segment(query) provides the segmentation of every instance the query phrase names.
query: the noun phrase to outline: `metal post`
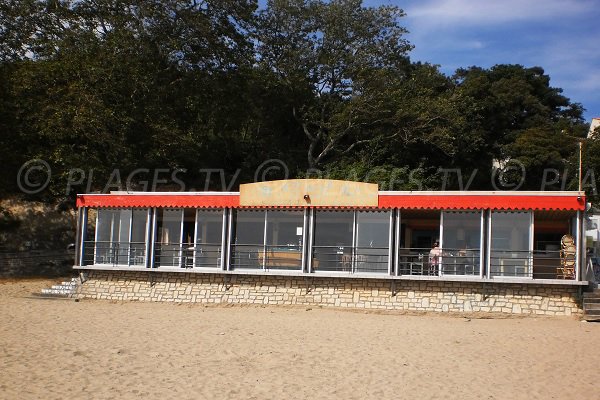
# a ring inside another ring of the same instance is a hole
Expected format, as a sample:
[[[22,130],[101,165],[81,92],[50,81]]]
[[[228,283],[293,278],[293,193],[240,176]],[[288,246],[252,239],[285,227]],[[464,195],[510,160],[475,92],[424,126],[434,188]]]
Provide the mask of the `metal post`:
[[[444,249],[443,241],[443,237],[444,215],[444,211],[440,211],[440,225],[439,240],[439,244],[440,254],[438,260],[438,276],[442,277],[443,273],[443,267],[444,257],[443,253]],[[456,266],[455,269],[456,271]]]
[[[358,231],[358,225],[357,210],[353,210],[353,231],[351,250],[351,262],[350,273],[354,273],[355,272],[356,264],[355,260],[356,256],[356,250]]]
[[[493,211],[488,210],[487,215],[487,231],[486,250],[487,256],[486,275],[487,279],[491,279],[491,258],[492,234],[492,221]]]
[[[226,249],[224,252],[224,256],[225,260],[224,269],[227,271],[231,270],[231,257],[232,253],[231,249],[233,245],[233,226],[235,222],[233,216],[234,210],[228,208],[226,211],[228,221],[227,223],[228,227],[227,238],[227,242],[225,245]]]
[[[397,209],[395,218],[396,220],[396,224],[395,229],[396,229],[394,249],[394,267],[395,275],[398,276],[399,274],[399,252],[401,240],[401,213],[400,209]]]
[[[229,216],[229,209],[223,209],[222,214],[222,228],[221,247],[221,251],[220,268],[225,271],[228,267],[227,264],[228,264],[227,260],[228,248],[228,239],[227,241],[228,236],[227,234],[229,231],[228,220],[229,222],[228,214]]]
[[[307,251],[308,255],[308,267],[307,272],[312,274],[313,270],[313,250],[314,234],[315,224],[314,209],[310,207],[309,212],[308,230],[307,235],[308,247]]]
[[[146,218],[145,241],[145,246],[144,263],[144,267],[148,268],[149,267],[151,240],[153,221],[153,216],[152,209],[148,208],[146,211]]]
[[[529,274],[532,280],[533,278],[533,260],[534,238],[534,213],[533,211],[529,211],[530,217],[530,239],[528,257],[528,276]]]
[[[75,252],[74,263],[77,267],[82,265],[81,260],[81,255],[83,247],[83,242],[81,238],[82,214],[82,209],[78,207],[77,212],[77,225],[75,243]]]
[[[96,209],[96,218],[95,231],[94,244],[94,248],[93,265],[97,264],[98,250],[98,231],[99,223],[100,209]]]
[[[480,255],[479,259],[480,267],[479,276],[482,280],[483,276],[484,265],[485,249],[485,214],[486,214],[485,210],[480,210],[480,238],[479,249]]]
[[[393,260],[394,250],[393,246],[394,240],[394,210],[390,210],[389,220],[388,241],[388,275],[393,275]]]
[[[152,219],[150,228],[149,243],[150,257],[149,268],[156,268],[155,261],[155,246],[157,238],[157,229],[158,209],[153,207],[151,211],[152,215]]]
[[[266,266],[267,248],[266,249],[267,243],[267,220],[268,210],[264,210],[264,220],[263,241],[263,264],[261,269],[266,270]]]
[[[579,282],[581,275],[581,262],[585,247],[581,245],[583,241],[582,238],[582,213],[578,209],[576,219],[577,217],[576,236],[576,247],[577,251],[576,252],[577,256],[576,259],[575,276],[575,280]]]
[[[582,140],[579,140],[579,178],[579,182],[578,189],[580,193],[582,190],[582,150],[583,144]]]
[[[308,269],[307,260],[307,231],[309,216],[309,209],[305,207],[303,214],[303,221],[301,245],[300,252],[301,250],[301,269],[302,273],[306,273]]]

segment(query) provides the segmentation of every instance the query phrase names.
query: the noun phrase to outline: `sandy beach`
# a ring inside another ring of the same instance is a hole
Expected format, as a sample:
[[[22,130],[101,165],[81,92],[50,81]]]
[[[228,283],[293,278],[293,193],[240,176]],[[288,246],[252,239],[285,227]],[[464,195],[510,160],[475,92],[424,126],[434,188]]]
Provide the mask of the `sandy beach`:
[[[483,319],[436,315],[403,315],[396,313],[367,313],[314,308],[250,307],[213,307],[157,303],[57,300],[32,299],[29,295],[56,282],[46,280],[0,281],[0,399],[122,398],[175,399],[288,399],[399,399],[600,399],[597,370],[600,363],[600,324],[582,322],[573,318],[523,318]]]

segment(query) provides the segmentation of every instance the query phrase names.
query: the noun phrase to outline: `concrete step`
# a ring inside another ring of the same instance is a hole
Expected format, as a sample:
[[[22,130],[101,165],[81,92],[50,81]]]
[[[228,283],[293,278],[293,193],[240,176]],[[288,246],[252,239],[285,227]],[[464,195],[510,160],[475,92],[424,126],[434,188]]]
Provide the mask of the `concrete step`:
[[[48,298],[52,297],[52,298],[56,297],[61,298],[67,298],[71,297],[71,293],[63,293],[45,292],[41,292],[39,293],[33,293],[33,296],[38,297],[43,297]]]
[[[590,310],[600,310],[600,303],[584,303],[583,308],[585,313],[586,312]]]
[[[600,303],[600,298],[584,298],[583,301],[584,304],[589,304]]]
[[[42,289],[41,292],[41,294],[48,294],[65,295],[69,295],[74,293],[74,291],[70,290],[66,290],[48,289]]]
[[[76,285],[54,285],[50,287],[52,288],[50,289],[59,290],[72,290],[78,286]]]
[[[583,295],[584,298],[600,298],[600,290],[596,290],[592,292],[584,292]]]
[[[76,292],[79,281],[77,278],[73,278],[69,281],[64,281],[59,284],[53,285],[49,288],[42,289],[39,293],[34,293],[34,296],[39,297],[47,297],[45,298],[54,297],[58,297],[67,298],[72,296]]]

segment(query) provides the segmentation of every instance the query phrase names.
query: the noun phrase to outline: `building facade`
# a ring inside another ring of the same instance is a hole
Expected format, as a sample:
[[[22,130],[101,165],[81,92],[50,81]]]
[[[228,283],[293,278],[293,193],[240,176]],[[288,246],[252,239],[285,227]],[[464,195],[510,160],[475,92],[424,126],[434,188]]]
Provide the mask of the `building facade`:
[[[326,180],[286,180],[242,185],[239,192],[89,194],[78,196],[78,243],[76,269],[83,271],[89,281],[82,285],[80,296],[97,298],[247,303],[310,304],[331,306],[434,311],[497,312],[541,314],[571,314],[579,312],[578,296],[587,282],[583,222],[586,205],[584,193],[575,192],[380,192],[374,184]]]

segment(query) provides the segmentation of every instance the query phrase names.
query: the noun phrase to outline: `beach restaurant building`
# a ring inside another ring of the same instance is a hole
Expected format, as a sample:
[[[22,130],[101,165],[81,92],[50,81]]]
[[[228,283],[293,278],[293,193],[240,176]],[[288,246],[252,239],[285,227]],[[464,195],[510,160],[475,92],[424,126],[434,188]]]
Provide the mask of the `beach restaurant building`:
[[[379,191],[376,184],[330,180],[309,179],[264,182],[242,185],[239,192],[115,192],[108,194],[86,194],[78,196],[78,242],[75,268],[82,273],[81,297],[183,302],[311,305],[415,311],[524,313],[528,314],[567,315],[581,313],[580,300],[582,288],[588,285],[583,235],[583,220],[586,207],[585,194],[578,192],[529,192],[421,191],[415,192]]]

